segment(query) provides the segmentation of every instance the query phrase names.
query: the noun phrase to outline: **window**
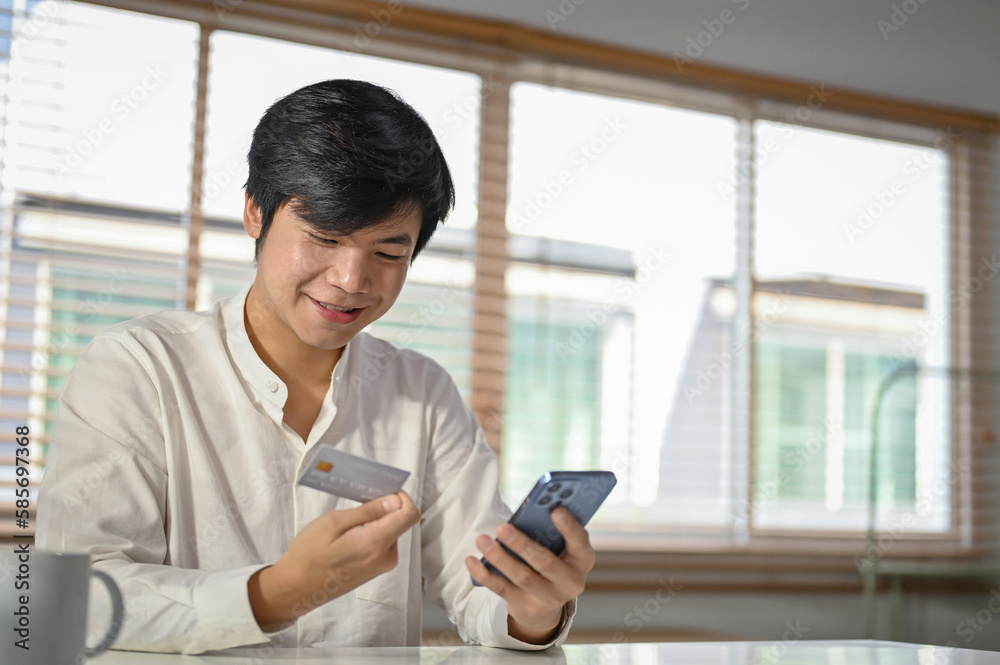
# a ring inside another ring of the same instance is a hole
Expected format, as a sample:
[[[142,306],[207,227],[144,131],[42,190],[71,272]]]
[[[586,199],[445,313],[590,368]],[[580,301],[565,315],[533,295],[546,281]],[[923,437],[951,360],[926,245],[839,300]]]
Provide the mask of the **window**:
[[[0,179],[0,455],[10,464],[14,427],[30,424],[39,479],[59,388],[75,357],[95,333],[118,320],[169,307],[203,307],[242,288],[252,276],[253,243],[242,233],[241,213],[250,131],[269,103],[303,84],[331,77],[361,78],[393,87],[425,116],[442,142],[459,190],[456,211],[414,265],[403,295],[372,333],[429,354],[445,366],[478,412],[501,457],[504,497],[515,503],[542,471],[559,468],[609,468],[620,484],[594,521],[595,542],[603,548],[667,547],[671,536],[698,535],[707,548],[821,535],[855,547],[873,519],[881,530],[907,519],[906,538],[956,551],[984,541],[1000,504],[988,485],[994,381],[987,368],[995,305],[984,296],[996,271],[985,204],[996,151],[979,128],[996,120],[945,115],[932,127],[923,108],[890,119],[878,109],[848,114],[834,98],[782,103],[740,86],[721,92],[676,84],[523,54],[514,59],[398,17],[375,30],[366,20],[291,13],[275,3],[266,18],[240,3],[216,4],[221,23],[208,27],[178,2],[168,19],[71,2],[8,2],[11,38],[0,44],[6,88]],[[0,469],[0,535],[13,531],[10,466]],[[481,408],[486,385],[502,397],[502,412]],[[192,205],[192,179],[201,173],[201,198]]]
[[[755,375],[754,488],[750,514],[758,526],[863,530],[867,527],[872,420],[880,383],[903,363],[935,368],[950,364],[951,311],[946,305],[949,282],[948,154],[940,148],[867,138],[848,134],[758,122],[756,140],[766,158],[758,160],[755,273],[758,287],[755,302],[758,321],[774,320],[756,339]],[[949,482],[948,468],[934,463],[949,456],[950,445],[944,435],[917,446],[917,394],[913,385],[897,386],[893,410],[885,413],[894,448],[877,470],[873,486],[893,496],[881,517],[917,511],[918,484]],[[914,520],[913,530],[946,530],[951,494],[944,492]],[[922,436],[940,433],[950,418],[947,401],[921,403]],[[919,334],[919,346],[905,348]]]
[[[17,426],[29,426],[33,467],[31,490],[37,490],[50,436],[58,394],[78,354],[98,331],[120,320],[185,304],[180,284],[186,247],[182,220],[186,212],[191,169],[190,137],[193,120],[197,24],[72,3],[30,2],[13,6],[9,51],[4,56],[3,154],[0,169],[3,191],[0,224],[0,457],[5,465],[15,463],[14,431]],[[14,467],[0,466],[0,536],[23,532],[14,520]]]
[[[507,414],[502,450],[506,499],[516,502],[542,471],[565,467],[613,468],[620,483],[596,519],[602,524],[626,520],[653,526],[681,521],[722,525],[726,516],[723,472],[728,442],[703,436],[706,423],[724,420],[728,406],[709,399],[686,405],[682,379],[688,366],[709,360],[699,348],[699,320],[712,278],[733,276],[736,253],[735,207],[718,193],[718,183],[729,179],[735,167],[736,122],[730,117],[520,82],[511,93],[511,193],[506,222],[515,248],[522,235],[539,240],[535,255],[516,256],[507,277],[512,334]],[[534,418],[516,409],[530,402]]]
[[[759,119],[744,133],[735,118],[519,82],[512,90],[511,193],[507,219],[514,262],[509,272],[511,346],[503,459],[506,497],[514,502],[535,475],[550,468],[603,466],[617,470],[621,484],[594,522],[614,534],[623,524],[680,533],[693,526],[732,536],[802,530],[863,534],[867,527],[872,417],[881,382],[901,364],[944,366],[950,356],[948,155],[926,133],[924,146]],[[918,414],[916,385],[898,385],[892,409],[882,412],[891,433],[875,470],[881,522],[915,510],[928,485],[951,484],[948,465],[935,465],[949,456],[947,399],[923,400]],[[950,491],[935,493],[931,508],[922,508],[910,531],[943,532],[955,526]],[[741,177],[752,179],[753,217],[742,234],[736,186]],[[545,240],[535,256],[521,256],[522,234]],[[936,330],[911,351],[903,346],[933,323]],[[738,284],[751,284],[748,307],[740,313]],[[740,385],[746,386],[748,404],[740,403]],[[750,162],[736,163],[736,154],[751,154]]]

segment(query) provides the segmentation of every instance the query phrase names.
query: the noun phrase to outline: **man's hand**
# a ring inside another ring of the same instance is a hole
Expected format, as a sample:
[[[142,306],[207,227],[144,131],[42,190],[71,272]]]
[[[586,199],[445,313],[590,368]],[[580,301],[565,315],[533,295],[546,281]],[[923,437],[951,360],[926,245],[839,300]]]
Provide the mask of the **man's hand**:
[[[508,607],[508,631],[511,636],[526,642],[540,644],[549,641],[560,622],[564,606],[583,592],[587,575],[593,567],[596,559],[586,531],[565,508],[560,507],[552,512],[553,522],[565,540],[566,546],[561,555],[557,556],[508,523],[497,528],[497,539],[527,562],[530,567],[518,561],[501,547],[497,542],[484,535],[477,537],[476,544],[487,560],[505,575],[507,579],[491,573],[476,557],[467,557],[466,564],[473,578],[505,599]]]
[[[263,628],[294,619],[327,602],[394,568],[397,563],[397,539],[419,520],[420,514],[408,495],[403,491],[365,503],[354,509],[327,512],[310,523],[297,534],[282,557],[273,565],[257,572],[250,578],[248,586],[250,603],[258,623]]]

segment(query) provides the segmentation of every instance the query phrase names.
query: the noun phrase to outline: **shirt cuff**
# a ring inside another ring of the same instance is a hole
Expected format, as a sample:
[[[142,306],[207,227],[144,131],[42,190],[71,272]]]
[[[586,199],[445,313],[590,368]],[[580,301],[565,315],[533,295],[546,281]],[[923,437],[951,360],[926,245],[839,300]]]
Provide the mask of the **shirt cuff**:
[[[521,650],[541,650],[560,645],[566,640],[577,609],[577,599],[573,599],[564,605],[562,617],[559,626],[551,640],[542,644],[527,643],[510,636],[507,631],[508,611],[506,602],[497,597],[499,601],[494,606],[492,616],[492,623],[494,639],[483,642],[483,646],[487,646]]]
[[[195,653],[210,649],[220,649],[268,642],[269,635],[288,626],[284,625],[269,627],[267,631],[261,629],[254,616],[249,599],[248,583],[251,576],[264,567],[257,565],[213,573],[209,582],[199,585],[194,592],[194,605],[197,611],[198,633],[206,641],[202,644],[191,644],[184,652]]]

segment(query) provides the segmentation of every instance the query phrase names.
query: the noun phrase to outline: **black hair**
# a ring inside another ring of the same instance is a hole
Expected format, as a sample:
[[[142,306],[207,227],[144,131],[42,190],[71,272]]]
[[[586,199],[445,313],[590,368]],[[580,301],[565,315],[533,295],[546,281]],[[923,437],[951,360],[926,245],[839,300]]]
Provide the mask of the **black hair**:
[[[255,129],[248,155],[249,176],[244,189],[261,211],[263,226],[256,242],[255,259],[259,257],[261,246],[277,209],[292,196],[291,210],[317,229],[343,236],[419,207],[423,223],[412,255],[417,256],[454,205],[454,185],[441,149],[426,121],[393,91],[367,82],[341,79],[319,82],[302,88],[275,102],[264,114]]]

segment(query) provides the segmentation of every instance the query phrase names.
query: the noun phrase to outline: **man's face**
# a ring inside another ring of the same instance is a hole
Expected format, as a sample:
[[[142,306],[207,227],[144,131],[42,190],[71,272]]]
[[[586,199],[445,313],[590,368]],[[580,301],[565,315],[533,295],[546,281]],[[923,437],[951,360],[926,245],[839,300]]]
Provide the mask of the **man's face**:
[[[262,344],[296,344],[296,340],[311,347],[328,350],[340,349],[362,329],[382,316],[396,300],[403,285],[421,224],[419,207],[374,226],[344,236],[332,235],[315,228],[292,211],[287,200],[276,212],[260,249],[256,278],[247,303],[248,322]],[[248,196],[244,213],[245,228],[251,237],[258,238],[261,231],[260,211]]]

